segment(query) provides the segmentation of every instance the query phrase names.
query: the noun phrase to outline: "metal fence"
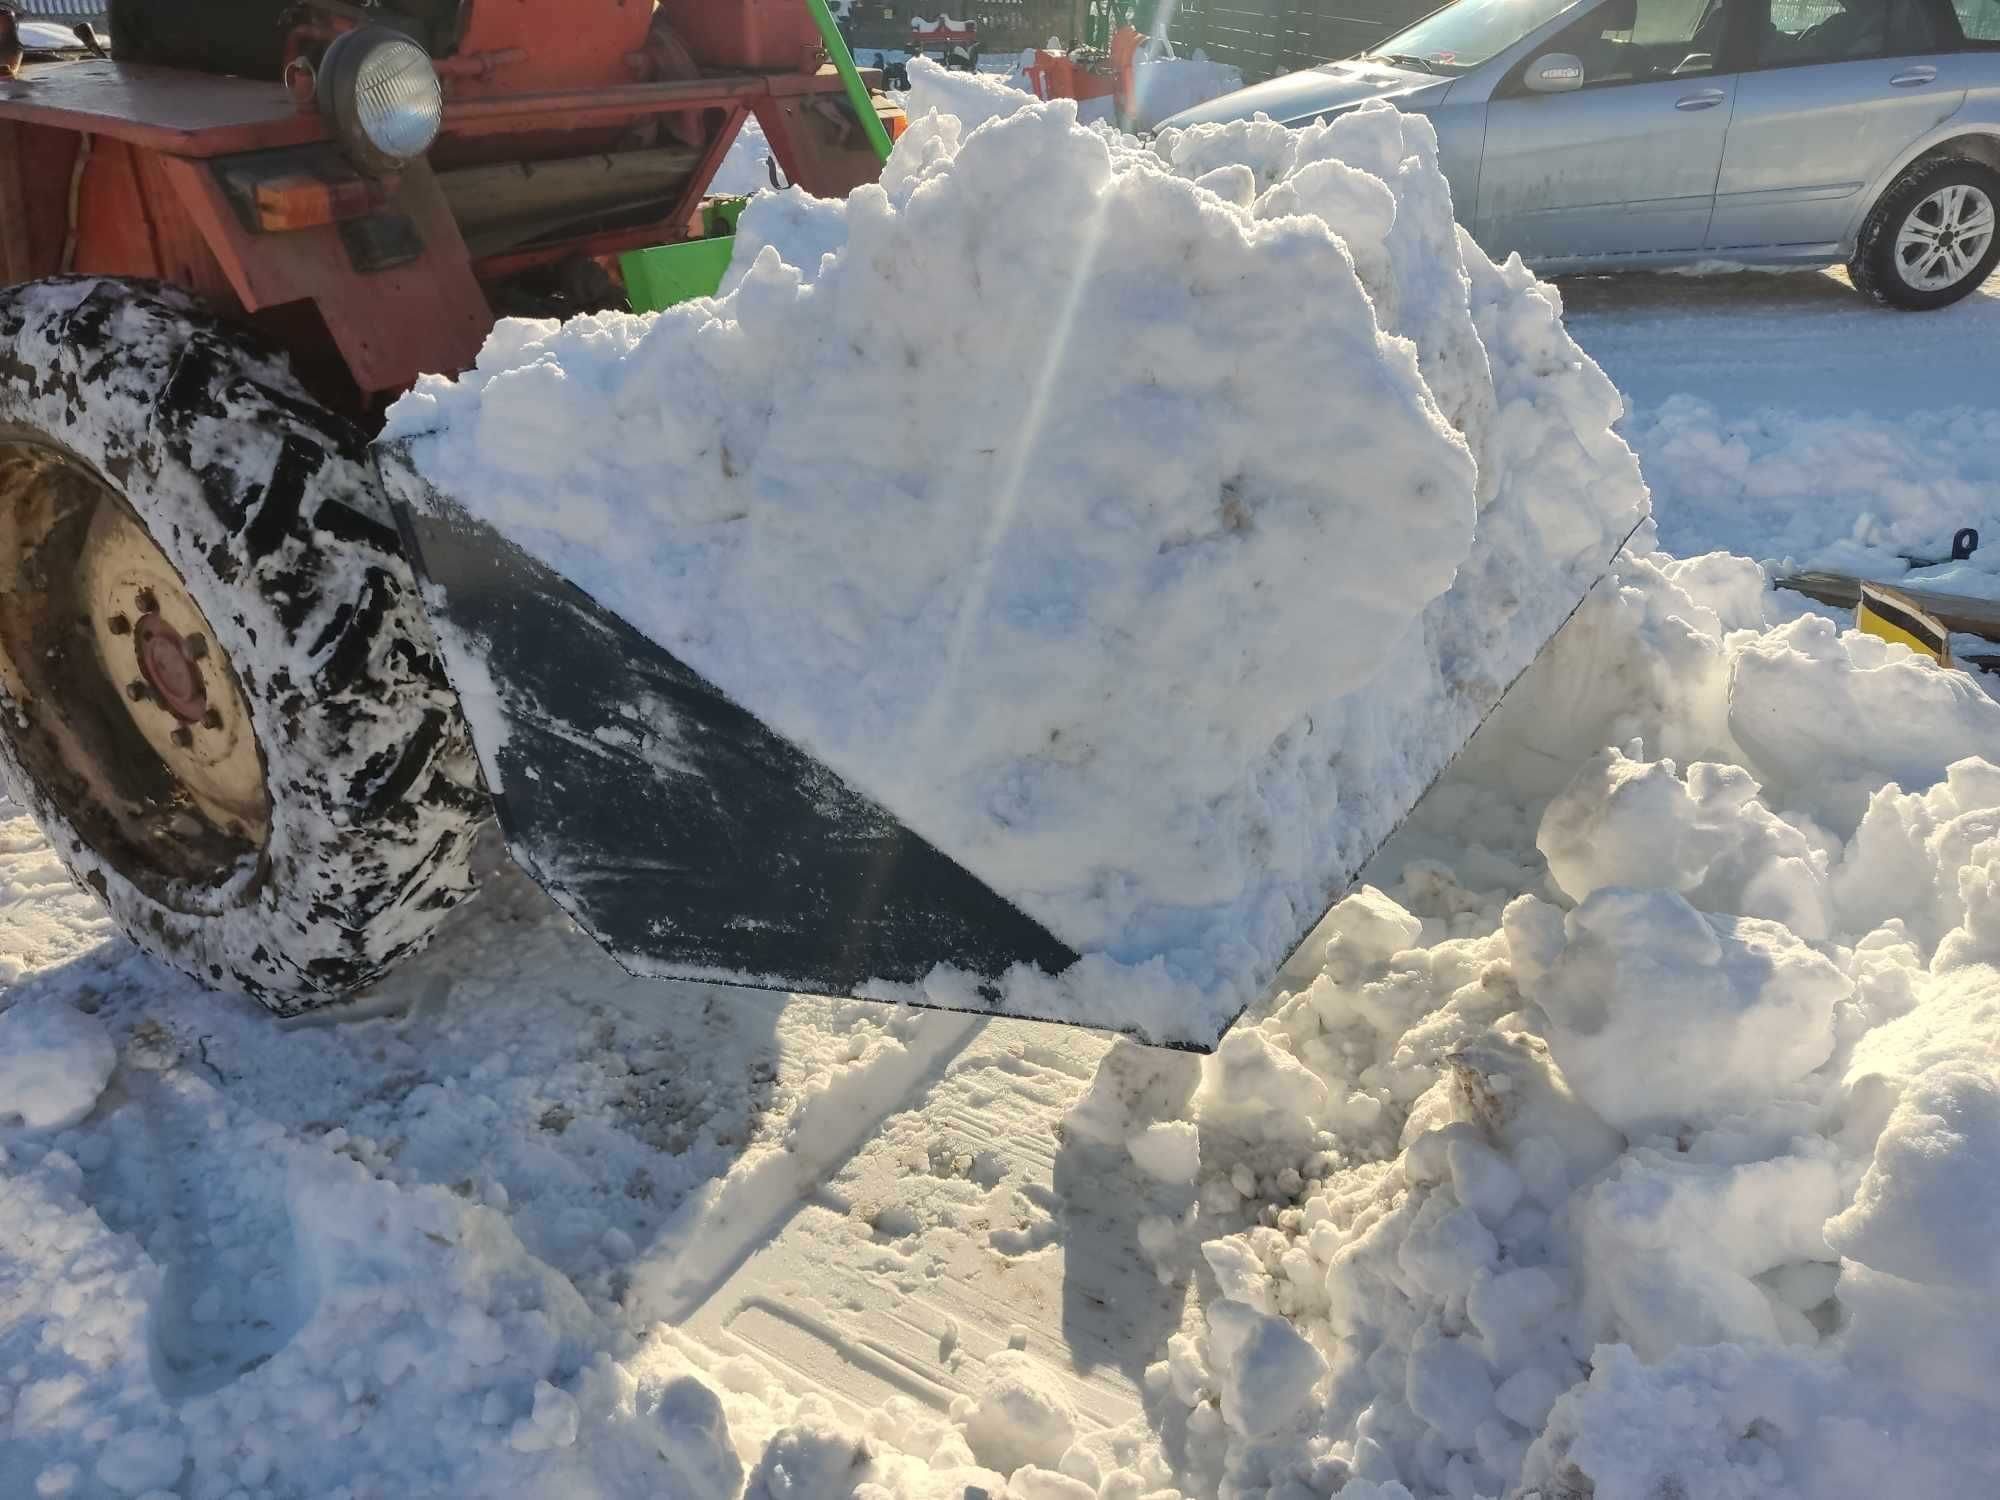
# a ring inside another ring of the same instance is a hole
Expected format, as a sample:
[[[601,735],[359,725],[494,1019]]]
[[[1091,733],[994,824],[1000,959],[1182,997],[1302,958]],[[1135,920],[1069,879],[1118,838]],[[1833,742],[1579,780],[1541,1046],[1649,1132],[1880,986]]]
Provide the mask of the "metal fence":
[[[105,0],[16,0],[16,4],[25,16],[29,18],[75,22],[84,20],[101,21],[106,13]]]
[[[1183,57],[1200,48],[1211,60],[1235,66],[1248,83],[1359,52],[1434,8],[1440,0],[1180,0],[1169,17],[1169,36]]]

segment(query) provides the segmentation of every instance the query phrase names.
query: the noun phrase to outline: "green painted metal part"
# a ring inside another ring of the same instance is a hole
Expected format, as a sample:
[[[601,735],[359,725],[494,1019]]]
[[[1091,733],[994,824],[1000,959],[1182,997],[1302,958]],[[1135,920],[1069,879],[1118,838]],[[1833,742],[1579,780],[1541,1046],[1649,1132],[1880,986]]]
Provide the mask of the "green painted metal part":
[[[717,294],[733,255],[735,224],[748,201],[745,197],[710,199],[704,205],[704,238],[627,253],[619,260],[628,298],[634,312],[655,312],[683,301]]]
[[[728,270],[734,246],[734,235],[723,235],[628,253],[621,257],[621,268],[630,305],[635,313],[656,312],[687,300],[716,294]]]
[[[829,56],[843,82],[847,95],[879,159],[886,163],[892,149],[892,143],[876,109],[871,94],[862,80],[825,0],[805,0]]]
[[[634,312],[655,312],[691,298],[716,294],[728,269],[733,248],[733,229],[747,199],[712,199],[705,206],[707,238],[628,253],[620,258],[628,297]],[[830,58],[879,161],[887,162],[893,144],[825,0],[805,0]]]

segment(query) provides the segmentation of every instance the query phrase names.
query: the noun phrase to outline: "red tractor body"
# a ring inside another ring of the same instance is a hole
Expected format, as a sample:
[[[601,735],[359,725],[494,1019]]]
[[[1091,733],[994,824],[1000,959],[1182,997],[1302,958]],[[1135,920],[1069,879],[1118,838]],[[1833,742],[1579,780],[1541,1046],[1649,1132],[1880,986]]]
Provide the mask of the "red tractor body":
[[[1136,62],[1144,39],[1135,28],[1126,25],[1113,34],[1108,51],[1085,48],[1067,51],[1036,50],[1034,62],[1024,70],[1031,91],[1040,99],[1070,98],[1081,102],[1108,97],[1112,99],[1114,119],[1123,127],[1130,129],[1136,106]]]
[[[433,48],[445,105],[441,130],[427,156],[385,175],[350,164],[313,99],[313,61],[336,35],[376,15],[336,4],[304,8],[307,20],[281,38],[283,78],[226,76],[125,60],[29,61],[12,80],[0,75],[0,286],[71,272],[165,279],[262,325],[321,397],[346,410],[374,410],[424,372],[466,368],[498,314],[573,311],[616,304],[616,255],[703,234],[701,202],[742,123],[754,114],[788,179],[820,194],[842,194],[876,174],[877,162],[801,0],[672,1],[658,9],[626,0],[569,0],[557,7],[473,0]]]

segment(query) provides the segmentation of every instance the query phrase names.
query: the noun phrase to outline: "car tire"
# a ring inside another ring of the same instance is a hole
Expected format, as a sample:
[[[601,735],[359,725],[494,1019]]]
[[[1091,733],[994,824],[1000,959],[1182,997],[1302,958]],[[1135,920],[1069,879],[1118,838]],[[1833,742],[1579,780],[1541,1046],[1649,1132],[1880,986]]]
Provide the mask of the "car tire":
[[[463,717],[447,681],[363,434],[312,401],[283,362],[176,290],[153,284],[77,276],[0,289],[0,771],[69,869],[141,949],[215,987],[243,991],[282,1015],[343,999],[419,947],[472,886],[468,857],[488,809]]]
[[[1885,192],[1863,226],[1848,270],[1855,287],[1880,302],[1907,310],[1932,310],[1960,300],[1988,279],[2000,256],[2000,172],[1982,163],[1964,158],[1921,161],[1904,172]],[[1977,227],[1977,239],[1964,233],[1968,224]]]

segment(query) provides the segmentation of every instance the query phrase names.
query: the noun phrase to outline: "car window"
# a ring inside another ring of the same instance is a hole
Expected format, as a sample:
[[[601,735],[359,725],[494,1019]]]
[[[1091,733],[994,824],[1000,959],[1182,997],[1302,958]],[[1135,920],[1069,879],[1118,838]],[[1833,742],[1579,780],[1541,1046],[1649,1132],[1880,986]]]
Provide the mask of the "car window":
[[[1569,8],[1575,0],[1458,0],[1371,48],[1365,55],[1430,72],[1456,76],[1481,65]]]
[[[1760,67],[1823,63],[1937,51],[1947,45],[1935,11],[1927,0],[1771,0],[1768,23],[1758,31],[1754,56]],[[1959,0],[1960,5],[1992,4],[1994,0]]]
[[[1955,0],[1954,6],[1965,40],[1975,43],[2000,43],[2000,0]]]
[[[1726,30],[1724,0],[1610,0],[1561,31],[1541,53],[1572,53],[1583,62],[1585,89],[1661,79],[1697,76],[1712,72]]]

